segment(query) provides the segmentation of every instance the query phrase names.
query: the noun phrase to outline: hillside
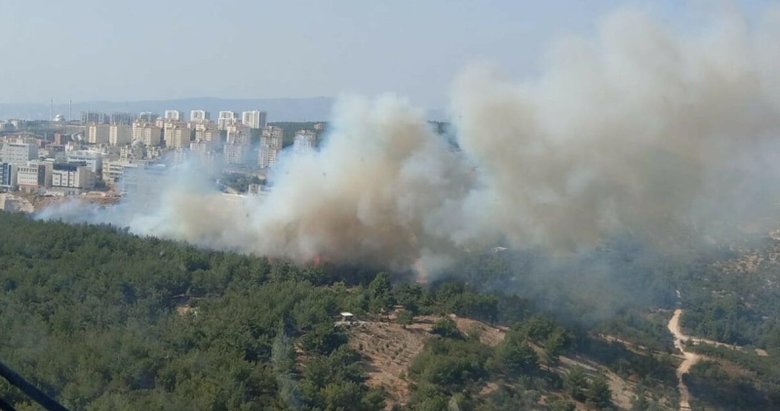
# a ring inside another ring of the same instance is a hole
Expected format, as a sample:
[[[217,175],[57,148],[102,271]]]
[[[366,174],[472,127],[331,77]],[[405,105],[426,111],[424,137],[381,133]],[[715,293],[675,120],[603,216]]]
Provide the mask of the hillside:
[[[670,308],[634,307],[597,323],[584,323],[543,308],[546,304],[514,293],[481,291],[456,277],[442,277],[424,286],[369,269],[326,265],[297,267],[285,261],[198,249],[181,243],[134,236],[116,228],[34,221],[23,215],[0,213],[0,323],[5,337],[0,349],[0,360],[71,409],[353,409],[470,410],[537,409],[545,410],[602,409],[649,410],[676,409],[680,399],[676,372],[683,359],[667,327],[673,313]],[[734,344],[698,331],[743,317],[713,317],[690,290],[722,289],[728,277],[712,262],[707,270],[687,271],[672,284],[682,289],[682,328],[699,345],[682,347],[703,357],[683,377],[695,409],[770,409],[780,403],[776,395],[780,373],[774,360],[778,352],[768,320],[744,324],[739,338],[751,338],[752,348],[707,344],[707,339]],[[763,291],[739,287],[733,292],[752,292],[737,299],[740,312],[770,313],[776,300],[757,305],[751,298]],[[0,397],[21,409],[34,409],[28,399],[6,382],[0,380]],[[495,278],[506,255],[492,254],[481,258],[483,279]],[[338,320],[340,311],[354,312],[357,320],[347,325]],[[769,277],[773,266],[764,264],[760,274]]]

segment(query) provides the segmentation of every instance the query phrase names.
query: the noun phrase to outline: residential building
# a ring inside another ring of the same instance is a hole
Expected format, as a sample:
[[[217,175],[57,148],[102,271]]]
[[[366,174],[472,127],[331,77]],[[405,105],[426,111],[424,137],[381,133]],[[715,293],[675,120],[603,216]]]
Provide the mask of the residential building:
[[[249,127],[243,124],[236,123],[226,126],[226,142],[230,144],[240,144],[249,145],[251,142],[251,131]]]
[[[108,144],[109,140],[109,134],[110,126],[107,124],[100,124],[92,123],[87,128],[87,142],[90,144]]]
[[[217,122],[217,126],[219,130],[226,130],[227,126],[233,124],[237,122],[237,113],[230,111],[220,111],[219,116]]]
[[[120,160],[139,160],[147,158],[147,147],[139,140],[135,140],[129,145],[125,145],[120,148]]]
[[[133,141],[140,141],[147,146],[159,146],[161,143],[161,135],[162,131],[160,127],[150,123],[137,122],[133,124]]]
[[[224,161],[225,165],[244,165],[246,164],[250,148],[248,145],[233,143],[229,143],[224,146],[223,150],[224,154]]]
[[[198,124],[195,129],[195,140],[206,141],[210,142],[214,144],[221,144],[221,132],[215,128],[213,124]]]
[[[160,116],[156,114],[151,112],[141,112],[138,117],[138,121],[139,120],[146,123],[153,123],[156,121],[155,120]]]
[[[201,140],[197,140],[190,143],[190,150],[194,153],[204,156],[212,152],[213,148],[212,143],[209,141]]]
[[[119,146],[128,144],[132,141],[133,137],[133,130],[131,125],[125,124],[113,124],[109,126],[109,144],[115,146]]]
[[[263,129],[261,136],[258,157],[258,164],[260,168],[268,168],[274,166],[278,160],[279,155],[282,149],[283,143],[283,130],[278,127],[268,126]]]
[[[243,124],[251,128],[258,129],[265,127],[266,123],[266,112],[260,111],[254,110],[256,111],[246,111],[242,113],[242,124]]]
[[[90,124],[106,124],[110,122],[110,117],[106,113],[98,112],[81,112],[81,122],[83,125]]]
[[[166,110],[164,113],[164,119],[167,121],[182,121],[183,119],[183,114],[181,111],[175,110]]]
[[[190,113],[190,121],[193,122],[202,122],[209,121],[210,119],[210,114],[208,111],[202,110],[192,110]]]
[[[295,135],[293,145],[293,150],[297,153],[304,153],[312,151],[316,148],[317,134],[315,131],[309,130],[298,130]]]
[[[120,112],[115,112],[110,114],[110,124],[115,125],[131,125],[135,118],[135,117],[132,113]]]
[[[176,148],[189,147],[191,131],[184,123],[167,123],[162,134],[167,148]]]

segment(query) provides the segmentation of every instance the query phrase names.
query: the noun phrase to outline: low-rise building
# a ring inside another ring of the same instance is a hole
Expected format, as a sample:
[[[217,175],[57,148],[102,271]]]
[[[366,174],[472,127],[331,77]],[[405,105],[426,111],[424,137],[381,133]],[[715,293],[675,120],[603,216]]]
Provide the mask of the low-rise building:
[[[37,163],[33,162],[29,164],[17,167],[16,175],[18,188],[25,191],[34,191],[40,188],[46,188],[51,186],[51,164]]]
[[[84,162],[79,163],[75,163],[53,164],[52,171],[51,186],[54,188],[63,189],[70,192],[78,192],[82,190],[92,190],[95,186],[96,176]]]
[[[129,170],[135,169],[146,163],[142,161],[138,162],[132,162],[128,160],[118,160],[114,161],[106,161],[104,165],[102,177],[106,184],[114,185],[120,181]]]
[[[84,150],[75,150],[68,153],[68,157],[67,161],[70,163],[84,162],[91,171],[97,175],[102,175],[103,155],[100,151]]]
[[[38,145],[31,142],[23,142],[23,140],[18,140],[15,142],[5,142],[0,149],[0,161],[19,166],[26,165],[29,161],[38,159]]]

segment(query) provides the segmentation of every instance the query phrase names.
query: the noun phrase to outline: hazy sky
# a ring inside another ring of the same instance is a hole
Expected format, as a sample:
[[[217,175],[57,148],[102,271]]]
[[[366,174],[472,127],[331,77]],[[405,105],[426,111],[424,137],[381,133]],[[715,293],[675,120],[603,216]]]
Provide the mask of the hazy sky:
[[[483,1],[451,0],[398,0],[282,1],[240,0],[213,1],[201,0],[176,1],[158,0],[113,1],[101,0],[0,0],[0,103],[99,100],[121,101],[206,96],[233,98],[335,96],[345,91],[372,94],[391,91],[410,97],[414,103],[429,107],[443,106],[449,84],[458,71],[471,62],[490,61],[504,68],[509,75],[521,77],[533,74],[543,50],[554,38],[569,34],[589,34],[604,14],[628,3],[608,0]],[[690,24],[690,16],[704,1],[667,0],[629,3],[678,24]],[[769,2],[760,0],[739,3],[749,11]]]

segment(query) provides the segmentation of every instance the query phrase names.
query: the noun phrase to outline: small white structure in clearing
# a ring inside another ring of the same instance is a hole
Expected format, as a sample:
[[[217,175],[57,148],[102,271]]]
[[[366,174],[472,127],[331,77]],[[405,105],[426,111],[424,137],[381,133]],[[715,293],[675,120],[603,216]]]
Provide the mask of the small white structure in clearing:
[[[341,319],[342,322],[353,322],[354,320],[354,316],[352,313],[348,312],[341,312],[340,314],[342,318]]]

